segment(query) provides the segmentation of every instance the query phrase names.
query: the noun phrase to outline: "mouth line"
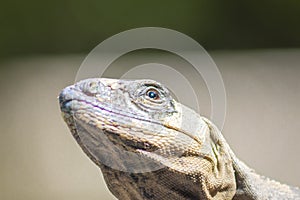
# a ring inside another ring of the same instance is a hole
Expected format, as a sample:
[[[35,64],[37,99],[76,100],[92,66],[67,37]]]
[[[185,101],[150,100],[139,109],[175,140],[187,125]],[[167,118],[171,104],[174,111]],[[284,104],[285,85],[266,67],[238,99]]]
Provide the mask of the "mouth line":
[[[122,110],[115,109],[117,108],[115,106],[114,110],[107,108],[104,107],[106,106],[99,106],[99,105],[94,103],[87,100],[76,99],[72,98],[74,99],[68,99],[62,102],[61,105],[61,110],[65,110],[69,111],[76,110],[80,110],[78,109],[74,109],[74,107],[72,105],[68,106],[66,105],[71,102],[75,102],[75,101],[89,106],[92,108],[97,109],[110,113],[117,115],[121,117],[132,118],[137,120],[141,120],[147,122],[156,124],[160,125],[164,125],[163,124],[153,120],[143,117],[139,115],[129,115],[124,112],[122,112]],[[70,108],[67,108],[68,107]]]
[[[91,106],[93,108],[99,109],[99,110],[114,114],[115,115],[126,118],[132,118],[138,120],[140,120],[146,122],[151,123],[162,126],[166,128],[171,129],[175,131],[179,132],[191,138],[201,145],[202,145],[202,142],[197,138],[191,134],[179,128],[172,126],[168,124],[161,123],[157,121],[152,120],[148,118],[143,117],[138,115],[129,115],[125,113],[120,110],[113,111],[113,110],[105,108],[104,106],[100,106],[91,102],[86,100],[78,99],[72,98],[74,99],[68,99],[64,100],[61,104],[61,110],[64,112],[70,112],[75,109],[71,106],[68,108],[65,107],[69,107],[65,105],[73,101],[76,101],[83,104]]]

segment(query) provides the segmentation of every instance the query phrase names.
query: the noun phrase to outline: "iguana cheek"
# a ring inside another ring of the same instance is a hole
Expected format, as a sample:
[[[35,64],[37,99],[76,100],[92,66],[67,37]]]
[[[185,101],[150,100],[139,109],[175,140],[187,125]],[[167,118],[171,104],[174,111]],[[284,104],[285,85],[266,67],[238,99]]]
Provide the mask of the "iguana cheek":
[[[209,128],[199,115],[189,108],[176,102],[175,103],[175,107],[177,112],[164,118],[162,122],[162,124],[166,127],[177,131],[183,133],[188,136],[192,138],[196,141],[201,145],[203,144],[203,143],[209,135],[209,134],[206,133],[209,131]]]

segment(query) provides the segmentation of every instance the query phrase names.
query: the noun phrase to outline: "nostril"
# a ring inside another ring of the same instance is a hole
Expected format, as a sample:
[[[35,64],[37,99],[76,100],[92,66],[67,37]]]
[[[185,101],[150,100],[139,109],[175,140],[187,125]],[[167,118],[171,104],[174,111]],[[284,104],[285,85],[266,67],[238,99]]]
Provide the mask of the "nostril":
[[[82,92],[83,92],[87,95],[91,96],[95,96],[95,95],[100,93],[101,87],[101,83],[99,81],[91,80],[86,80],[86,81],[80,84],[80,88]]]
[[[94,82],[90,82],[89,85],[89,89],[90,93],[95,94],[99,92],[99,87],[98,83]]]
[[[90,82],[89,85],[90,88],[95,87],[95,82]]]

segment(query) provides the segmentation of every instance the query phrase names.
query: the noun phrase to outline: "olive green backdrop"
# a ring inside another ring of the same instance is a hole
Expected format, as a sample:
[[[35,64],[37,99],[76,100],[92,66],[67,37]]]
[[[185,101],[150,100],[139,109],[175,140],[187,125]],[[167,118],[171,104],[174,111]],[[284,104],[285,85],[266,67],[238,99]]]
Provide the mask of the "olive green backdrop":
[[[28,54],[86,53],[101,41],[114,34],[132,28],[148,26],[155,26],[175,29],[192,37],[202,44],[207,50],[218,49],[231,49],[300,47],[300,28],[299,24],[300,14],[300,0],[263,0],[259,1],[247,0],[242,1],[234,0],[223,1],[217,0],[200,0],[178,1],[171,0],[159,1],[155,0],[149,1],[134,0],[126,1],[111,1],[89,0],[84,1],[72,0],[30,0],[24,1],[18,0],[16,1],[2,1],[0,8],[0,57],[17,56],[23,56]]]

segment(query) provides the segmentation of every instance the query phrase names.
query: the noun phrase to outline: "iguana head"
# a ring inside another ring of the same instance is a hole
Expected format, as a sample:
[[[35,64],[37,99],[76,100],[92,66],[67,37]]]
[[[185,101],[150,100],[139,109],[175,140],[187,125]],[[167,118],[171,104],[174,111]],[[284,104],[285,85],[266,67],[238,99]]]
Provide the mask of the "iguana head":
[[[189,108],[175,101],[166,87],[154,80],[127,80],[105,79],[101,78],[84,80],[66,88],[61,93],[59,99],[63,116],[75,138],[87,155],[102,168],[104,175],[116,170],[128,173],[151,173],[162,169],[180,176],[186,176],[193,183],[200,183],[199,189],[205,196],[219,196],[217,191],[227,188],[231,188],[225,195],[233,195],[235,185],[230,156],[224,150],[221,142],[214,138],[211,134],[211,128],[205,119]]]

